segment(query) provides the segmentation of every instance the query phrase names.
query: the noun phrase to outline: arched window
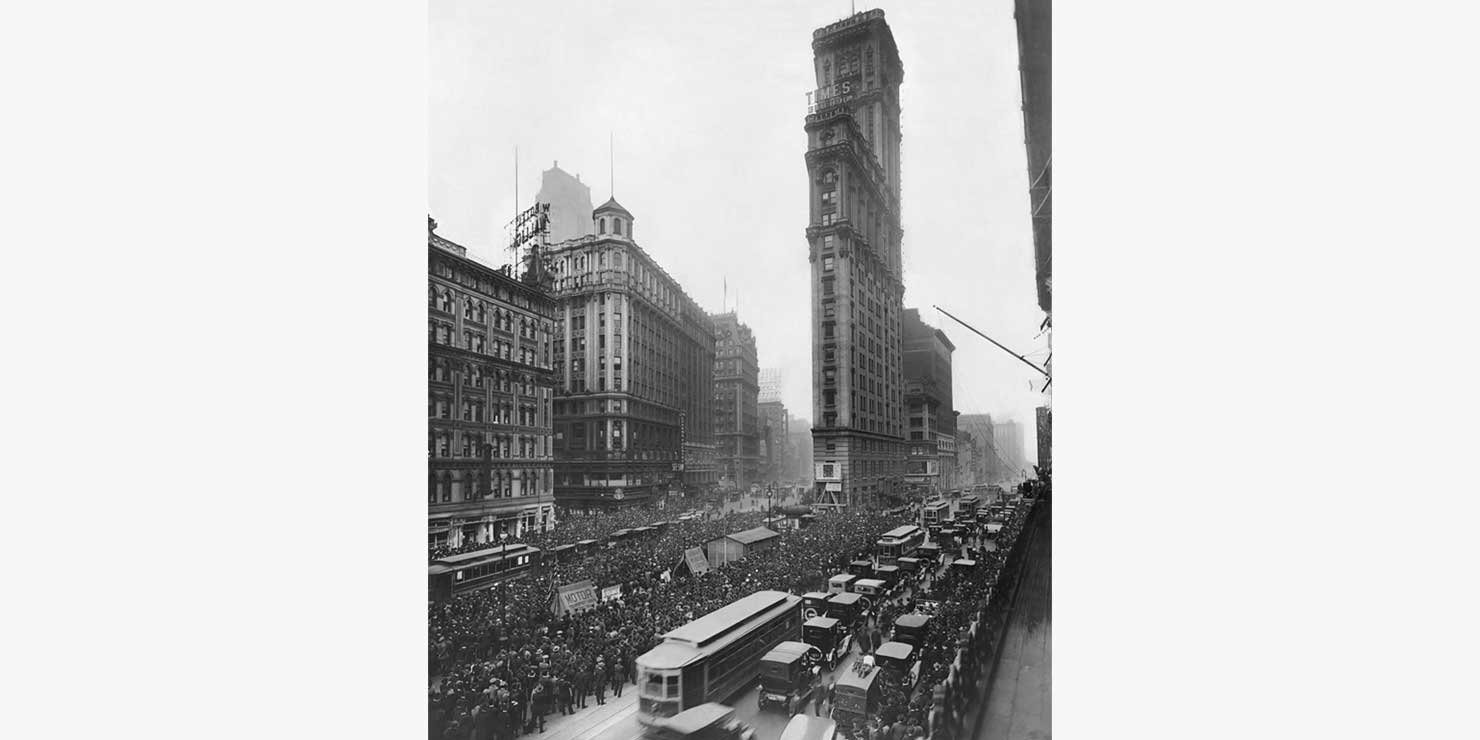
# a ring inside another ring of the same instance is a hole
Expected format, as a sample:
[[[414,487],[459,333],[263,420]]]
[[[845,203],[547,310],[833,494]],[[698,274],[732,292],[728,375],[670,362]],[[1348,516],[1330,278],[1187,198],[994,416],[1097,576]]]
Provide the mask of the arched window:
[[[623,235],[623,221],[619,218],[613,218],[614,226],[614,231],[616,235]]]
[[[439,308],[444,312],[451,313],[453,310],[453,297],[451,291],[448,289],[443,289]]]

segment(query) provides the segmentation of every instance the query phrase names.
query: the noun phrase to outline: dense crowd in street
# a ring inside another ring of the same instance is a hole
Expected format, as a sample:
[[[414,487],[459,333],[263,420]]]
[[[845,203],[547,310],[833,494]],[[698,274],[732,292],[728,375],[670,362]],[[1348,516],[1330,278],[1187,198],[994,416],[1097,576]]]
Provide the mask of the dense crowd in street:
[[[526,732],[539,732],[548,713],[576,711],[635,680],[635,658],[655,645],[663,633],[757,590],[774,589],[799,593],[824,587],[826,578],[852,559],[868,552],[880,532],[904,522],[872,511],[825,515],[806,529],[785,531],[766,557],[746,560],[693,577],[677,568],[684,550],[720,536],[761,525],[762,511],[672,523],[659,533],[601,550],[596,556],[429,606],[429,662],[433,681],[428,693],[432,738],[508,740]],[[628,510],[564,518],[555,530],[525,541],[543,548],[601,537],[615,530],[647,525],[660,517],[650,509]],[[591,612],[553,617],[550,600],[556,585],[590,580],[598,587],[622,584],[621,600],[602,602]]]

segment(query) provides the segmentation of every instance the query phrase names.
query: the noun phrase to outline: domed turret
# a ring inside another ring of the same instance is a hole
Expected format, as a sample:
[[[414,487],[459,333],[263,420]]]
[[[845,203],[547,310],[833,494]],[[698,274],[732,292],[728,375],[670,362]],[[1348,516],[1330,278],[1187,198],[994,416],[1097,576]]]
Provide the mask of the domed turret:
[[[593,219],[598,237],[610,235],[632,239],[634,218],[631,213],[617,202],[614,197],[593,211]]]

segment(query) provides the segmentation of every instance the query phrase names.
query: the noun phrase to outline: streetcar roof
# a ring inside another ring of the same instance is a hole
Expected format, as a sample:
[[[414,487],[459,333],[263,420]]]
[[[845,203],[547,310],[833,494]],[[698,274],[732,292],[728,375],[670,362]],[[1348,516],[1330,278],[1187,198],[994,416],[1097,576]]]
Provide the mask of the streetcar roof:
[[[908,660],[914,651],[914,647],[907,643],[893,641],[885,643],[875,650],[875,655],[884,658],[901,661]]]
[[[881,536],[886,539],[891,538],[902,538],[920,532],[919,527],[912,525],[903,525],[885,533]]]
[[[685,710],[672,717],[662,721],[662,725],[676,732],[687,735],[697,733],[714,724],[725,720],[733,715],[734,710],[730,707],[718,703],[710,702]]]
[[[640,656],[637,661],[642,666],[653,669],[673,669],[682,667],[701,657],[701,652],[690,646],[678,643],[663,642]]]
[[[674,640],[698,647],[705,647],[737,629],[754,618],[783,605],[792,606],[799,603],[801,598],[777,591],[760,591],[744,597],[694,620],[665,634],[665,640]]]
[[[462,566],[470,562],[484,560],[491,561],[501,559],[506,556],[512,557],[534,553],[538,553],[539,549],[528,545],[518,544],[505,547],[497,546],[490,548],[449,556],[436,560],[434,564],[448,566]]]

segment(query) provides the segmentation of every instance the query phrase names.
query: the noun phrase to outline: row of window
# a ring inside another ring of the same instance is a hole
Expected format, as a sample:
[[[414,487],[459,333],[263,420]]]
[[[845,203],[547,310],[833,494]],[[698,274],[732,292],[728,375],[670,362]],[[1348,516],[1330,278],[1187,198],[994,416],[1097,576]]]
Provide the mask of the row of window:
[[[552,491],[553,472],[548,469],[520,469],[506,471],[458,470],[430,471],[428,504],[476,501],[493,498],[506,498],[541,495]]]
[[[486,451],[490,457],[497,459],[509,458],[530,459],[550,456],[551,435],[517,435],[465,432],[458,434],[448,431],[430,431],[429,436],[429,456],[435,459],[454,457],[454,450],[460,451],[459,458],[482,457]]]

